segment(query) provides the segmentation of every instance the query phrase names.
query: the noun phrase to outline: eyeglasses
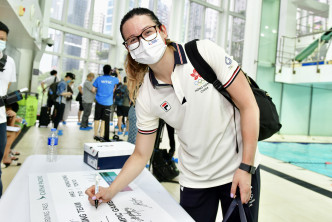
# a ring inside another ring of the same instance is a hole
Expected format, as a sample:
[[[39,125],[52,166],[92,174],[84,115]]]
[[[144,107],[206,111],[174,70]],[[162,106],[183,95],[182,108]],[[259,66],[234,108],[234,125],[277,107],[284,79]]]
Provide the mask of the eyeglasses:
[[[138,48],[140,44],[140,37],[144,39],[145,41],[149,41],[154,40],[157,36],[157,25],[153,26],[151,26],[146,28],[139,36],[134,36],[130,37],[125,41],[122,43],[125,47],[131,51],[132,51]]]

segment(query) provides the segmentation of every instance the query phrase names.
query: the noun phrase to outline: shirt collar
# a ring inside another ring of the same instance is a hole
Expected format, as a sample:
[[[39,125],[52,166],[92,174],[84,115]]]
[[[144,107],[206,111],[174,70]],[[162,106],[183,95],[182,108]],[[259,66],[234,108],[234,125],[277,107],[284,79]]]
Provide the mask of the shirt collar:
[[[176,65],[182,65],[187,63],[186,55],[185,55],[183,47],[181,44],[178,44],[173,42],[172,45],[175,49],[174,54],[174,60],[175,64],[174,65],[174,70]],[[151,83],[155,89],[156,86],[167,86],[171,84],[159,84],[153,73],[153,72],[150,68],[149,71],[149,75]]]

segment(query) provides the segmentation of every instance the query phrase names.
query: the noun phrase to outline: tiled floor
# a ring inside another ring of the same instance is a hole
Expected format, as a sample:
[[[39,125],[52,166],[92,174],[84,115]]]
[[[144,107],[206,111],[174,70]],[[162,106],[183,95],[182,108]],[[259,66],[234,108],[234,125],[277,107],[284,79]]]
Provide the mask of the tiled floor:
[[[283,221],[298,222],[314,222],[318,221],[323,222],[328,222],[332,221],[332,200],[331,196],[332,192],[332,178],[321,175],[263,155],[261,163],[266,168],[261,170],[261,195],[259,221],[268,222],[279,222]],[[86,142],[94,142],[93,138],[93,131],[80,131],[75,120],[69,120],[66,125],[60,125],[60,129],[63,129],[64,135],[59,138],[59,154],[66,154],[79,155],[83,154],[83,144]],[[47,137],[50,130],[50,126],[46,128],[31,127],[29,130],[17,145],[15,149],[21,153],[19,162],[23,162],[29,155],[36,154],[45,154],[47,149]],[[2,178],[5,190],[14,177],[20,167],[11,166],[3,170]],[[271,139],[281,141],[303,141],[316,142],[318,141],[331,142],[330,138],[313,138],[303,137],[291,138],[276,136]],[[172,183],[163,183],[164,187],[171,193],[175,200],[179,201],[179,185]],[[167,148],[169,142],[166,133],[160,147]],[[289,175],[286,179],[275,173],[271,173],[268,168]],[[304,181],[314,186],[307,188],[303,185]],[[220,212],[216,221],[221,221]],[[315,191],[324,190],[323,195]],[[126,139],[126,137],[121,136],[121,138]],[[296,180],[298,183],[291,182]],[[112,126],[110,131],[113,132]]]

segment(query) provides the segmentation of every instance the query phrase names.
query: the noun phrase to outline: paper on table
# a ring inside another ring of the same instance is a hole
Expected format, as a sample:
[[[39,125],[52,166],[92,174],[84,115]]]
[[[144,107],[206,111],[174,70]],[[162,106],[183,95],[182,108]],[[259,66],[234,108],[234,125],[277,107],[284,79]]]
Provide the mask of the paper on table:
[[[84,193],[87,188],[94,184],[96,175],[96,172],[87,171],[85,172],[73,172],[53,173],[47,174],[47,178],[52,198],[52,204],[55,210],[54,212],[49,213],[51,219],[55,218],[59,221],[69,221],[73,222],[84,221],[97,221],[101,222],[116,221],[139,222],[147,221],[170,222],[176,220],[170,215],[148,196],[134,183],[115,196],[112,201],[100,205],[97,209],[89,203],[87,197]],[[117,171],[110,171],[110,170],[104,173],[100,172],[100,177],[103,178],[100,182],[100,186],[105,187],[109,186],[117,175]],[[42,215],[41,207],[35,207],[35,205],[31,205],[36,209],[30,209],[31,215],[36,214]],[[34,190],[30,188],[30,193]]]

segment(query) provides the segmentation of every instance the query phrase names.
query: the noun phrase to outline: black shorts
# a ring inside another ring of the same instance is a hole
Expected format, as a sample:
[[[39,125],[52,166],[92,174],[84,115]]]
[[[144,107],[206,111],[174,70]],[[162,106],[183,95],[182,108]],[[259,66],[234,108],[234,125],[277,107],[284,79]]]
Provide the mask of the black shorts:
[[[117,113],[116,111],[117,115],[118,116],[122,116],[126,117],[128,116],[129,108],[131,107],[123,106],[117,106]]]
[[[84,110],[82,100],[80,100],[79,103],[79,111],[83,111]]]
[[[106,109],[110,109],[111,106],[106,106],[102,105],[97,102],[96,101],[95,110],[94,120],[101,120],[101,119],[105,121],[106,119],[106,115],[105,115],[106,113],[105,111]]]
[[[189,188],[181,186],[180,193],[180,204],[195,221],[214,222],[216,218],[218,207],[219,202],[221,202],[223,217],[226,212],[233,199],[230,197],[231,183],[230,183],[216,187],[198,189],[200,188]],[[244,204],[245,211],[248,212],[247,218],[251,217],[252,220],[247,220],[257,222],[258,220],[259,203],[260,191],[260,168],[258,167],[254,175],[252,175],[252,179],[251,183],[252,187],[252,194],[248,204]],[[235,209],[228,221],[240,221],[239,215],[238,208]]]

